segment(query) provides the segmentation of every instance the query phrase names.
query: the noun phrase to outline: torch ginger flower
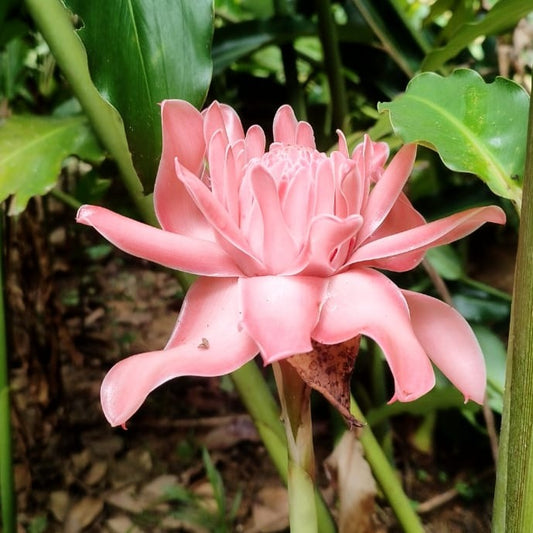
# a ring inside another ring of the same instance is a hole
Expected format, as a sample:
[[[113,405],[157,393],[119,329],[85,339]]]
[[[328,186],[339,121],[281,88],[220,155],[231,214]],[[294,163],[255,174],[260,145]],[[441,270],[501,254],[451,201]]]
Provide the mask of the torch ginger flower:
[[[495,206],[474,208],[428,223],[414,208],[402,191],[414,165],[416,145],[404,145],[386,167],[389,151],[385,143],[371,141],[368,137],[349,154],[344,136],[340,132],[338,149],[329,156],[316,150],[312,128],[307,122],[298,122],[290,106],[280,107],[273,121],[273,142],[265,152],[265,132],[256,124],[245,133],[235,110],[217,102],[201,113],[184,100],[168,100],[162,103],[163,151],[155,185],[154,203],[161,230],[95,206],[82,206],[76,221],[91,226],[122,251],[177,269],[200,275],[187,293],[173,333],[163,350],[135,355],[116,364],[105,377],[100,394],[104,412],[111,425],[124,425],[154,388],[171,379],[182,375],[215,376],[233,372],[260,353],[265,364],[302,354],[314,355],[316,348],[369,336],[382,348],[394,379],[395,391],[391,400],[412,401],[429,391],[435,385],[433,362],[468,399],[483,402],[486,379],[484,360],[475,336],[464,319],[446,303],[428,296],[399,288],[379,270],[403,272],[418,266],[427,249],[460,239],[486,222],[505,223],[504,211]]]

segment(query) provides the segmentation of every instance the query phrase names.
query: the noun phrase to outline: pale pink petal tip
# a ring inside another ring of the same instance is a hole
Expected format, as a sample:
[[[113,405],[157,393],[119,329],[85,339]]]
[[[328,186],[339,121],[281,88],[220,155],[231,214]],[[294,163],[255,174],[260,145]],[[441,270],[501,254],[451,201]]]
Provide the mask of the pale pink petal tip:
[[[90,216],[91,210],[91,206],[87,205],[82,205],[78,210],[76,216],[76,222],[79,223],[83,224],[90,225],[90,222],[88,220]]]

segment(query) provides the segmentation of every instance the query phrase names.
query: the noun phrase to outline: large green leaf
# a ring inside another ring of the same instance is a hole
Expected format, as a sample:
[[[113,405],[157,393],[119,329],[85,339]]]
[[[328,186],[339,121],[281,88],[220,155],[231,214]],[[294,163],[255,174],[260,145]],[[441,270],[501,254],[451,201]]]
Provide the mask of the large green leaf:
[[[213,28],[213,0],[196,0],[192,2],[169,0],[64,0],[66,5],[81,18],[82,25],[79,34],[86,47],[91,75],[98,90],[119,112],[123,119],[134,164],[145,186],[149,189],[153,185],[161,150],[161,132],[159,103],[166,98],[183,98],[199,108],[205,99],[211,78],[212,66],[210,51]]]
[[[529,100],[528,93],[517,84],[505,78],[498,78],[492,83],[486,84],[478,73],[465,69],[459,69],[446,78],[433,73],[423,73],[412,79],[404,93],[391,102],[377,104],[379,111],[388,110],[394,130],[406,142],[416,142],[429,146],[437,151],[445,164],[452,170],[476,174],[498,195],[511,199],[519,208],[521,201],[521,185],[524,173],[526,140]]]
[[[13,116],[0,127],[0,202],[13,195],[9,211],[9,215],[16,215],[23,211],[31,197],[46,194],[56,184],[63,161],[70,155],[76,155],[82,159],[94,162],[103,159],[104,155],[85,117],[54,118],[31,116]]]
[[[448,60],[452,58],[469,45],[478,37],[483,36],[499,34],[515,26],[520,19],[524,17],[529,13],[533,11],[533,0],[501,0],[482,18],[474,22],[470,22],[465,24],[458,29],[448,43],[443,47],[434,50],[429,53],[422,64],[422,70],[428,71],[438,69]]]

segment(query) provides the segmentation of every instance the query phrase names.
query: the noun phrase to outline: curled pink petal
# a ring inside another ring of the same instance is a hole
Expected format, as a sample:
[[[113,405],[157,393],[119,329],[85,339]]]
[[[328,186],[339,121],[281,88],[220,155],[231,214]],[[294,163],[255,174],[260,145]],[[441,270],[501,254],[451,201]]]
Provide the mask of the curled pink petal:
[[[356,234],[362,224],[363,220],[360,215],[352,215],[348,218],[342,219],[328,215],[322,215],[313,219],[310,229],[309,237],[305,246],[301,253],[308,255],[309,259],[304,270],[305,274],[312,275],[329,276],[338,270],[340,265],[344,264],[348,248],[341,249],[342,245],[346,243],[349,247],[349,240]]]
[[[472,330],[464,318],[453,308],[441,301],[426,295],[406,290],[402,290],[410,311],[412,326],[417,337],[432,361],[464,396],[466,401],[471,399],[479,404],[483,403],[486,384],[486,374],[485,363],[480,346]]]
[[[257,204],[261,212],[263,219],[262,227],[264,228],[261,248],[263,252],[262,261],[269,272],[274,274],[281,273],[289,267],[298,251],[295,243],[291,236],[283,215],[275,183],[267,170],[260,166],[256,166],[251,173],[251,183]]]
[[[255,257],[250,246],[244,235],[229,214],[211,192],[204,183],[203,183],[176,162],[176,173],[179,179],[183,182],[189,193],[219,236],[220,245],[231,255],[241,267],[242,271],[248,274],[258,274],[264,271],[263,267],[259,259]]]
[[[296,134],[298,122],[294,113],[291,107],[285,104],[284,106],[280,107],[274,118],[273,127],[273,132],[274,142],[288,144],[296,144]]]
[[[105,416],[112,426],[123,425],[136,412],[150,392],[163,383],[178,376],[191,375],[210,377],[229,373],[237,369],[252,359],[258,352],[256,344],[243,330],[238,327],[239,309],[236,279],[219,279],[199,278],[187,293],[175,330],[165,350],[144,353],[130,357],[116,364],[106,375],[101,388],[101,400]]]
[[[395,394],[392,400],[412,401],[429,391],[435,385],[435,377],[431,364],[415,334],[411,324],[408,306],[399,289],[384,275],[371,269],[361,268],[332,276],[329,280],[318,323],[312,334],[312,338],[323,344],[338,344],[361,334],[372,338],[383,350],[395,381]]]
[[[203,161],[205,150],[205,145],[202,133],[203,125],[201,113],[189,103],[181,100],[165,100],[161,106],[162,128],[162,145],[163,149],[154,190],[154,203],[155,211],[162,228],[169,231],[207,240],[214,240],[212,229],[201,212],[187,193],[182,183],[176,179],[175,166],[176,156],[182,165],[195,175],[200,175],[203,168]]]
[[[204,126],[204,136],[206,143],[209,143],[212,136],[217,130],[222,130],[228,143],[233,143],[238,140],[244,139],[244,132],[241,121],[237,114],[229,105],[214,102],[203,112]]]
[[[240,276],[242,272],[231,257],[215,242],[200,240],[162,230],[123,216],[101,207],[88,205],[83,205],[78,211],[76,218],[77,222],[93,227],[110,242],[125,252],[141,258],[149,260],[171,268],[181,270],[200,275],[217,276]]]
[[[262,276],[253,278],[239,278],[239,285],[242,314],[242,326],[258,345],[265,363],[271,363],[298,353],[304,353],[312,350],[311,333],[318,319],[320,305],[327,282],[325,278],[298,276]]]
[[[504,224],[506,219],[504,211],[496,205],[470,209],[417,227],[364,244],[358,248],[350,259],[349,263],[365,263],[380,268],[380,259],[392,258],[396,261],[401,260],[402,256],[418,250],[424,250],[452,242],[469,234],[486,222]],[[413,267],[407,265],[408,269]]]

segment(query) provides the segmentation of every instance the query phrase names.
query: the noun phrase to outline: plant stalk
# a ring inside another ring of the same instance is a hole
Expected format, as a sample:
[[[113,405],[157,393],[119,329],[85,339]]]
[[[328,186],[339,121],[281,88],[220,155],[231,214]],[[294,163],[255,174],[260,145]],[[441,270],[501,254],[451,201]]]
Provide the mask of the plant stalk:
[[[3,243],[4,231],[3,219],[4,213],[0,209],[0,499],[2,523],[2,532],[7,533],[15,533],[17,529],[16,520],[16,499],[14,481],[13,466],[11,420],[9,376],[8,356],[6,334],[6,319],[4,299],[4,275],[3,271],[4,263]]]
[[[493,533],[529,533],[533,523],[533,311],[533,106],[530,101],[529,121],[522,207],[511,311],[511,318],[506,369],[506,379],[495,492],[493,519]]]
[[[316,6],[318,17],[318,27],[324,55],[324,65],[327,75],[330,89],[332,106],[332,120],[333,130],[340,129],[344,131],[348,131],[348,109],[344,77],[342,63],[339,48],[337,31],[332,12],[331,0],[316,0]]]
[[[363,447],[366,458],[376,479],[388,500],[398,520],[406,533],[425,533],[420,519],[413,507],[412,503],[406,495],[394,470],[372,432],[371,428],[366,422],[362,413],[353,397],[351,397],[350,411],[358,420],[366,425],[361,431],[360,441]]]
[[[291,364],[286,361],[282,361],[272,364],[282,410],[282,415],[287,439],[288,463],[289,518],[291,533],[318,533],[318,525],[314,494],[315,488],[315,462],[313,444],[312,423],[310,401],[311,389],[301,378]]]

